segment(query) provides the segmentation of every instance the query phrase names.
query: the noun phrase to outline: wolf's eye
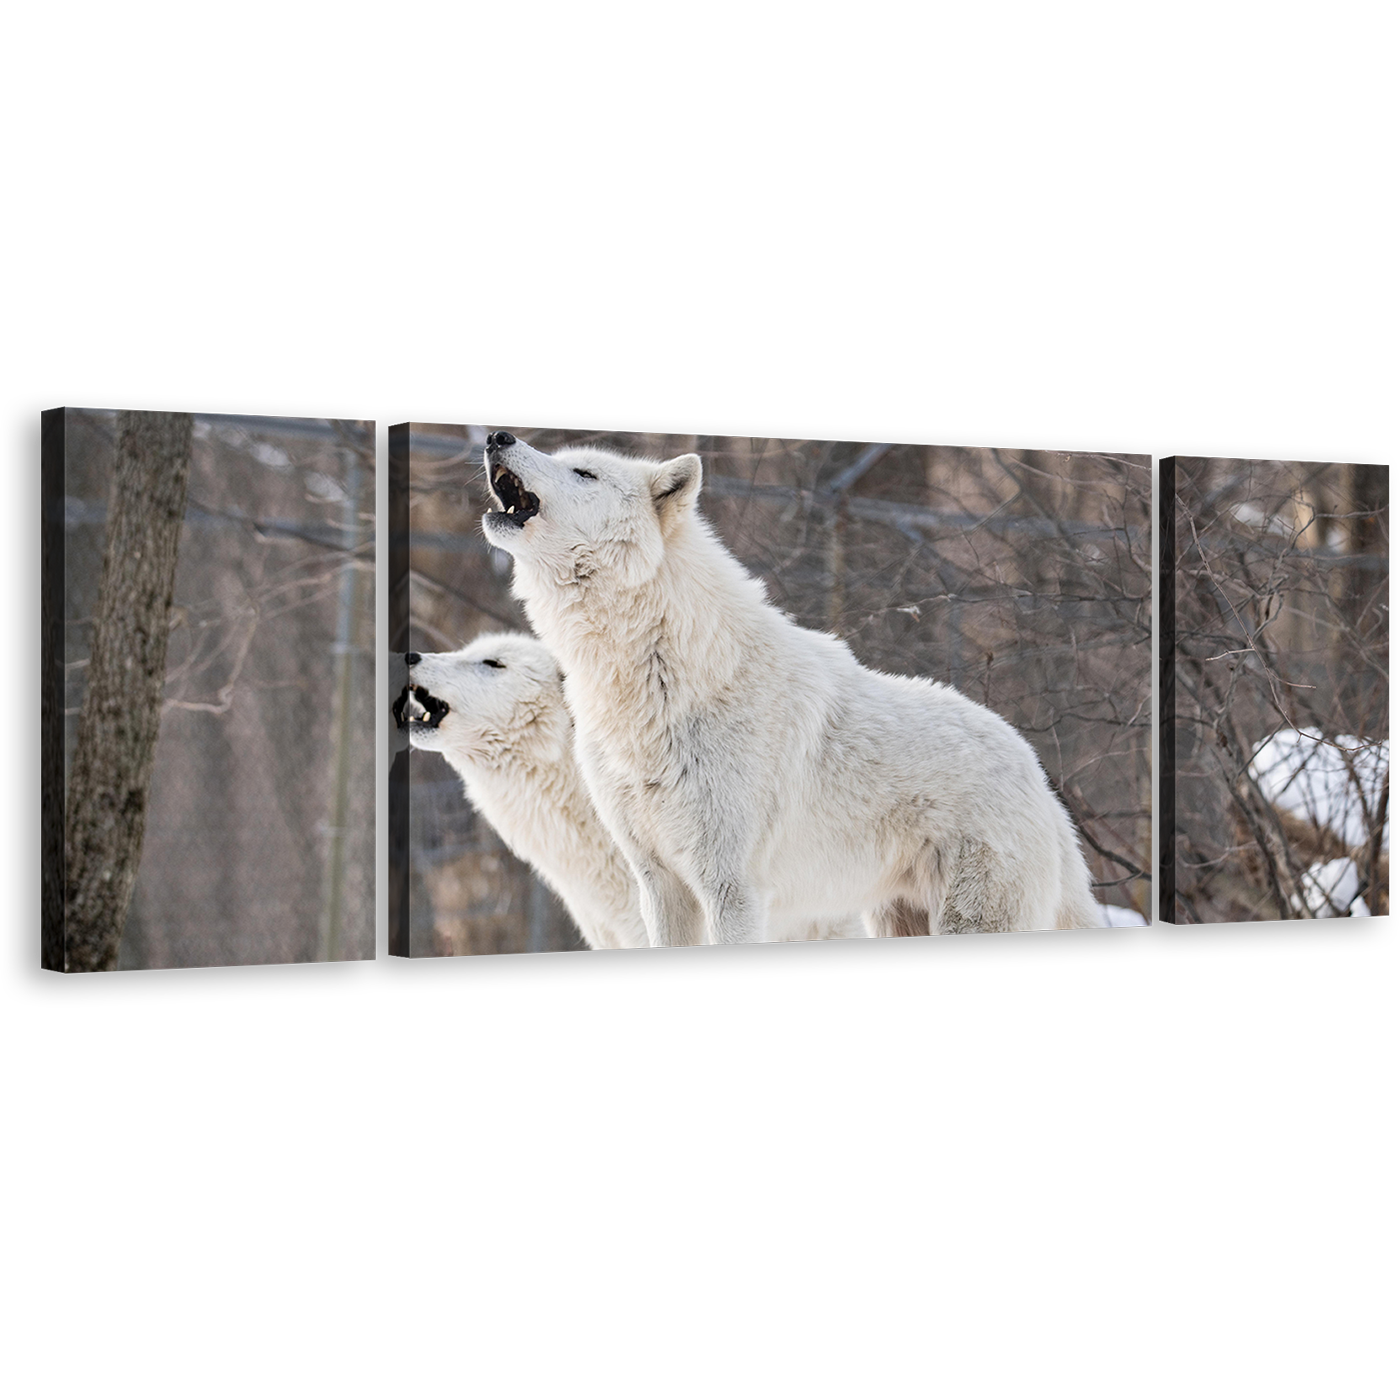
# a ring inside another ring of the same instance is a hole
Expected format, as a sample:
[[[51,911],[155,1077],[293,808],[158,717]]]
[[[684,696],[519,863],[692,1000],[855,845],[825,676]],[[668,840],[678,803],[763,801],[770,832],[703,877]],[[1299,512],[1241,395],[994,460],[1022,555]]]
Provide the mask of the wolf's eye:
[[[585,469],[575,468],[573,473],[582,478],[590,480],[597,480],[596,474]]]
[[[483,659],[481,664],[497,669],[506,669],[505,664],[495,659]]]

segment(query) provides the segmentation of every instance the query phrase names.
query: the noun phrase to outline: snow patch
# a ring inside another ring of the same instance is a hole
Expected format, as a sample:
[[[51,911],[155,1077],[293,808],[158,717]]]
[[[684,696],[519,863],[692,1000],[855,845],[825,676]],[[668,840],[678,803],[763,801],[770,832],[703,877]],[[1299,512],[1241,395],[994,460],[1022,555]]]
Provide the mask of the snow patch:
[[[1269,737],[1254,753],[1249,770],[1264,796],[1279,809],[1334,831],[1348,847],[1365,847],[1388,772],[1388,743],[1342,735],[1328,742],[1320,731],[1284,729]],[[1389,816],[1387,811],[1382,837],[1382,850],[1388,852]]]

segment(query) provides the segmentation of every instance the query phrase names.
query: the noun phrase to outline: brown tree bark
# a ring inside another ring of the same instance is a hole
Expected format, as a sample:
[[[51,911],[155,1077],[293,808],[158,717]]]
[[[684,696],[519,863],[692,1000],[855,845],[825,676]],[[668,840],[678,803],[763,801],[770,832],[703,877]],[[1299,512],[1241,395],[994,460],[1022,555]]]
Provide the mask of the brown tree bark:
[[[169,619],[191,458],[192,422],[190,415],[124,412],[118,416],[118,448],[86,694],[69,777],[66,826],[65,970],[100,970],[114,968],[140,859],[163,698]]]

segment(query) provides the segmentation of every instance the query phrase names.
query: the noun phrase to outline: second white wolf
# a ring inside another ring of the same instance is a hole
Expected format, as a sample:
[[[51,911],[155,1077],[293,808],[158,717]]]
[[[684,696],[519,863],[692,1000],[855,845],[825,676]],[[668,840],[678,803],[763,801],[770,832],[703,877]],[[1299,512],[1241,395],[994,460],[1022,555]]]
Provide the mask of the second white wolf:
[[[642,917],[637,883],[628,864],[596,815],[574,753],[573,723],[564,699],[563,682],[557,662],[543,644],[523,634],[490,634],[453,653],[408,654],[405,679],[420,714],[404,714],[405,696],[395,717],[415,748],[440,752],[462,778],[469,799],[518,856],[530,863],[561,897],[585,940],[593,948],[647,947],[650,942]],[[771,937],[783,941],[864,936],[860,922],[803,920],[774,928]]]
[[[639,877],[648,932],[656,944],[759,940],[774,919],[861,913],[874,934],[897,933],[902,910],[917,909],[928,932],[1093,928],[1101,923],[1074,830],[1030,747],[1003,718],[943,685],[867,670],[837,638],[800,628],[765,600],[763,587],[730,555],[695,509],[703,472],[694,453],[656,464],[586,447],[545,454],[499,430],[487,439],[486,465],[497,508],[483,518],[487,539],[514,556],[514,587],[536,631],[562,661],[583,771],[595,805]]]

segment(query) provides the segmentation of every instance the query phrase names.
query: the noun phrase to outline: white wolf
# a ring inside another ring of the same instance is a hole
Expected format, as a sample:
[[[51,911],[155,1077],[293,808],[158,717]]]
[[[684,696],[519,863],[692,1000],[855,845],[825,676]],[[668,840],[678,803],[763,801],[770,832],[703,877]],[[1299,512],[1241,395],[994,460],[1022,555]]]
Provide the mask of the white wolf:
[[[573,751],[573,722],[565,703],[561,673],[553,656],[541,642],[520,633],[481,636],[457,653],[407,654],[403,682],[416,701],[417,716],[406,715],[406,696],[401,696],[394,716],[415,748],[439,751],[462,778],[469,800],[492,824],[515,853],[532,865],[561,897],[588,945],[594,948],[649,947],[634,874],[595,813]],[[776,931],[778,938],[860,937],[863,931],[858,921],[802,923]]]
[[[513,585],[536,631],[562,661],[581,765],[596,807],[638,875],[646,929],[656,944],[759,939],[770,920],[861,913],[877,936],[900,932],[901,909],[918,910],[929,932],[1099,927],[1100,918],[1074,831],[1029,747],[1002,718],[943,685],[869,671],[835,638],[800,628],[766,602],[763,587],[732,558],[694,509],[703,473],[694,453],[657,464],[584,447],[544,455],[503,431],[488,435],[486,461],[491,492],[502,507],[484,516],[486,538],[515,557]]]

